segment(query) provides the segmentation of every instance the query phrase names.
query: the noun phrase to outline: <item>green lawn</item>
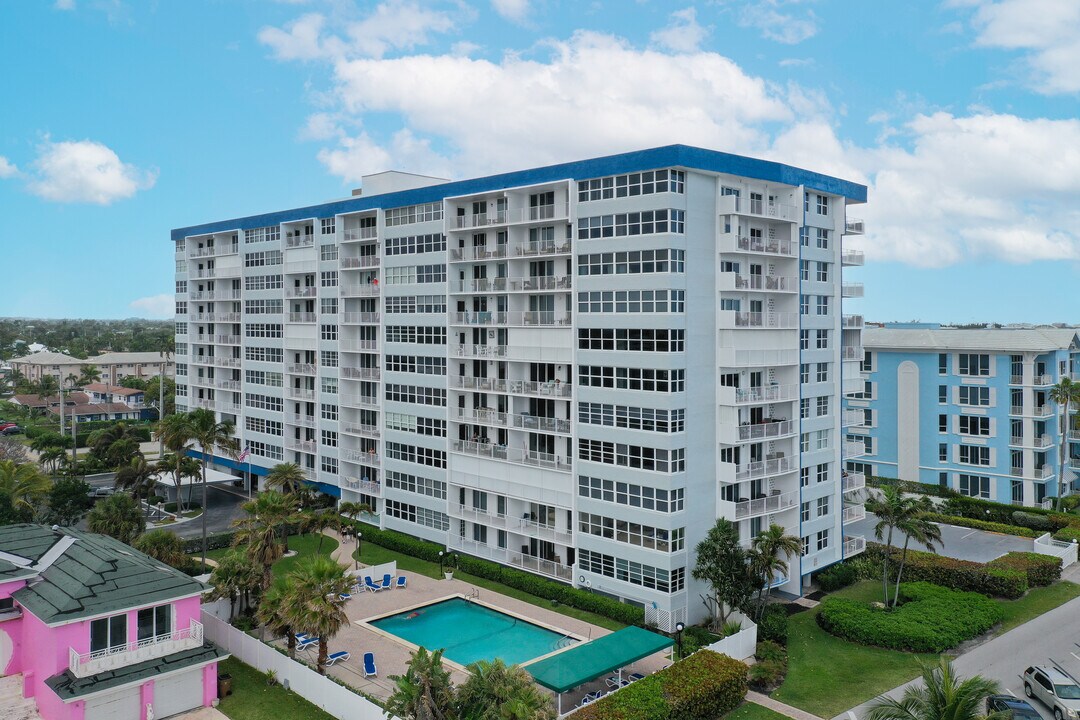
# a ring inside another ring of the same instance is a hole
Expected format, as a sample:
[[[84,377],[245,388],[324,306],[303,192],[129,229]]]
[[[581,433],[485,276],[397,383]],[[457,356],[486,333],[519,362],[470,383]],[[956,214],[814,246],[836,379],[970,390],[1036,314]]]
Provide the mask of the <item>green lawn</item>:
[[[616,621],[593,613],[562,605],[552,606],[549,600],[538,597],[505,585],[459,571],[455,571],[455,579],[547,609],[612,631],[622,629],[624,625]],[[437,579],[441,577],[438,564],[395,552],[369,542],[363,542],[361,562],[372,565],[395,561],[399,571],[415,573]]]
[[[218,709],[232,720],[335,720],[333,716],[320,709],[297,694],[286,690],[279,685],[269,686],[264,674],[234,658],[229,658],[219,664],[219,672],[231,674],[233,681],[233,691],[231,695],[222,699]]]
[[[738,708],[723,716],[723,720],[787,720],[787,716],[783,715],[765,707],[751,702],[746,702]]]
[[[320,535],[316,534],[292,535],[288,538],[289,549],[298,552],[295,556],[281,558],[273,567],[273,572],[275,576],[287,573],[300,562],[315,555],[318,550]],[[322,549],[321,554],[327,557],[338,547],[338,542],[333,538],[326,536],[322,536]],[[207,552],[207,559],[219,560],[235,548],[222,548],[213,550]]]
[[[820,629],[815,620],[816,609],[792,615],[789,624],[789,672],[786,681],[772,696],[781,701],[826,718],[834,716],[912,679],[918,675],[915,657],[934,659],[934,655],[919,655],[858,645],[832,636]],[[1048,587],[1036,588],[1019,600],[998,600],[1005,611],[1005,621],[994,633],[1000,634],[1079,596],[1080,586],[1070,582],[1060,582]],[[832,594],[868,602],[881,599],[881,584],[876,581],[864,581]]]

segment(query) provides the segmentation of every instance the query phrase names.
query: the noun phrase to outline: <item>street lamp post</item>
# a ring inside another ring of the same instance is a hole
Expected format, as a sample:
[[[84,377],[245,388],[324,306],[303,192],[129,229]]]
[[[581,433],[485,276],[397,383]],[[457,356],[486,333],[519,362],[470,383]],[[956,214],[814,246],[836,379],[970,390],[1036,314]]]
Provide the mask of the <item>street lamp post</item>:
[[[359,570],[359,560],[362,553],[362,532],[358,529],[354,530],[357,544],[356,561],[355,569]]]
[[[681,661],[683,654],[682,634],[685,628],[685,624],[682,622],[677,622],[675,628],[676,634],[677,659]]]
[[[439,553],[440,574],[444,574],[445,570],[444,569],[444,551],[440,549]]]

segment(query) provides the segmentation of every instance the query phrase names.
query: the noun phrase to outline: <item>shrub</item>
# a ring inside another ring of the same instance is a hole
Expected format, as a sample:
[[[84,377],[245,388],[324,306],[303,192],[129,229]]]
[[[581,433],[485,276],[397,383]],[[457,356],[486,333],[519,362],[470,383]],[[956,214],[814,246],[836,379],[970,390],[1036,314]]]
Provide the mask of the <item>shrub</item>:
[[[1080,495],[1069,495],[1061,500],[1061,506],[1063,510],[1068,511],[1074,510],[1078,507],[1080,507]]]
[[[757,644],[755,651],[755,656],[758,660],[765,661],[772,660],[786,663],[788,657],[786,649],[782,646],[772,641],[765,640]]]
[[[584,707],[575,713],[577,720],[713,720],[733,710],[743,702],[747,691],[747,668],[743,663],[707,650],[702,650],[687,658]]]
[[[969,518],[958,515],[948,515],[936,513],[927,513],[923,516],[931,521],[982,530],[986,531],[1032,538],[1038,537],[1042,532],[1016,525]]]
[[[787,645],[788,631],[788,615],[783,605],[777,604],[771,604],[766,606],[761,618],[757,621],[758,627],[757,638],[761,641],[769,640],[783,646]]]
[[[1013,524],[1023,527],[1038,531],[1045,532],[1055,529],[1054,524],[1049,516],[1021,511],[1014,511],[1011,516]]]
[[[788,658],[786,650],[781,646],[771,641],[763,641],[757,645],[755,652],[757,663],[749,668],[749,683],[751,688],[760,692],[770,692],[782,684],[788,670]]]
[[[959,592],[924,582],[902,583],[900,593],[901,605],[894,609],[876,609],[865,603],[838,597],[826,598],[821,605],[816,621],[824,630],[836,636],[856,643],[903,651],[941,653],[983,633],[1002,620],[1004,612],[1000,605],[981,594],[973,592]]]
[[[1060,579],[1061,575],[1061,560],[1057,557],[1027,552],[1010,552],[986,564],[989,567],[1007,569],[1023,572],[1026,576],[1029,587],[1047,586]]]
[[[981,499],[958,495],[951,495],[942,505],[941,513],[1005,524],[1013,523],[1012,515],[1016,510],[1016,506]],[[1047,516],[1058,514],[1054,511],[1036,507],[1025,507],[1022,512]]]
[[[992,596],[1014,599],[1021,597],[1028,589],[1027,573],[1008,568],[990,567],[980,563],[955,559],[921,551],[908,550],[903,578],[909,581],[924,581],[955,590],[974,592]],[[881,567],[885,547],[876,543],[868,543],[864,556],[877,567]],[[899,562],[899,551],[892,550],[894,562]]]
[[[872,487],[882,487],[888,485],[897,486],[902,492],[916,494],[921,494],[945,498],[954,497],[957,493],[949,488],[931,484],[878,476],[872,476],[867,478],[867,484]]]
[[[1080,527],[1074,527],[1066,527],[1054,533],[1053,539],[1065,542],[1080,541]]]
[[[857,567],[844,563],[839,563],[833,565],[817,574],[816,579],[821,589],[826,592],[832,592],[848,586],[852,584],[858,580],[859,573]]]
[[[682,638],[683,652],[684,656],[688,656],[697,650],[706,647],[722,638],[704,628],[696,626],[688,626],[683,631]]]
[[[1054,525],[1054,529],[1075,528],[1080,529],[1080,516],[1057,512],[1046,515]],[[1072,497],[1079,497],[1077,496],[1069,496]]]

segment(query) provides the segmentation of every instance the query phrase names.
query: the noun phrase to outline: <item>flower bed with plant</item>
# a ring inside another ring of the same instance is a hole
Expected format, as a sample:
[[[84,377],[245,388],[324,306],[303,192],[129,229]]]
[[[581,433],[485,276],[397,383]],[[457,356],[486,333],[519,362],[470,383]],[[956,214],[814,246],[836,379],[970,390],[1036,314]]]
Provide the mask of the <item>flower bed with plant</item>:
[[[766,640],[758,643],[755,652],[756,663],[749,668],[749,686],[756,691],[766,693],[772,692],[782,684],[787,674],[788,668],[788,657],[787,650],[782,646],[774,642]]]
[[[1004,612],[999,604],[977,592],[960,592],[926,582],[913,582],[900,585],[900,603],[897,608],[888,609],[846,598],[832,597],[824,599],[816,621],[825,631],[840,638],[861,644],[911,652],[943,652],[987,631],[1003,619]]]

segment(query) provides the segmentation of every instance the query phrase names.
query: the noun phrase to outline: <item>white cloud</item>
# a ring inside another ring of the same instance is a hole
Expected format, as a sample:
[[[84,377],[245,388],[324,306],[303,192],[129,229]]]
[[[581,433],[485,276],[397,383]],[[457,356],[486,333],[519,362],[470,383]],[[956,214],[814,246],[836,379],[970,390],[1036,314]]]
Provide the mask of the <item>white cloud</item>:
[[[49,200],[60,202],[85,202],[105,205],[117,200],[130,197],[140,190],[152,187],[156,180],[157,171],[143,171],[133,165],[123,163],[114,151],[100,143],[88,140],[78,141],[52,142],[47,139],[40,147],[38,156],[32,164],[33,174],[27,186],[32,193]]]
[[[283,28],[265,27],[258,32],[258,39],[273,49],[276,58],[280,60],[313,60],[324,59],[341,60],[358,57],[381,57],[391,50],[407,50],[429,44],[432,34],[447,33],[455,27],[449,14],[425,8],[413,0],[384,0],[363,20],[343,22],[344,36],[323,34],[327,19],[319,13],[305,14]]]
[[[512,22],[520,24],[524,23],[530,12],[530,5],[529,0],[491,0],[491,5],[498,15]]]
[[[708,29],[700,25],[697,21],[695,8],[689,7],[672,13],[670,22],[666,27],[652,33],[649,38],[653,44],[669,49],[675,52],[696,52],[709,33]]]
[[[15,164],[9,161],[6,157],[0,156],[0,179],[4,179],[12,177],[18,174],[18,169]]]
[[[818,30],[818,20],[812,10],[798,11],[794,6],[806,4],[805,0],[717,0],[721,6],[732,9],[739,26],[756,28],[764,38],[784,44],[797,44],[815,35]]]
[[[75,9],[75,0],[56,0],[53,6],[57,9],[66,11]]]
[[[805,67],[815,65],[815,60],[811,58],[787,58],[782,60],[777,64],[781,67]]]
[[[1080,92],[1080,74],[1075,71],[1080,62],[1080,2],[1073,0],[954,0],[950,4],[955,7],[975,9],[970,22],[978,33],[975,43],[980,46],[1010,50],[1027,51],[1024,64],[1019,74],[1025,83],[1044,94],[1066,94]]]
[[[168,294],[161,294],[137,299],[129,303],[129,307],[140,317],[159,319],[169,318],[173,316],[175,312],[175,296]]]

